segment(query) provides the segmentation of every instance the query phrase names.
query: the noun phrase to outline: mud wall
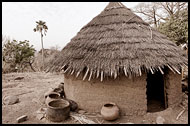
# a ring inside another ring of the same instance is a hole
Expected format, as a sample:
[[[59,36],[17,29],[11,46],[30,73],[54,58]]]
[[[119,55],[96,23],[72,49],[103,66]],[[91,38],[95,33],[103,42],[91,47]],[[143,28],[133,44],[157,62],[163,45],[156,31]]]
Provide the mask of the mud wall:
[[[147,110],[146,89],[146,74],[144,74],[140,77],[138,77],[131,79],[130,79],[124,76],[120,76],[119,78],[115,79],[111,78],[107,79],[102,82],[98,79],[93,80],[89,81],[82,81],[82,77],[76,78],[72,76],[64,76],[65,90],[66,97],[78,103],[79,107],[80,108],[88,111],[89,112],[100,112],[101,108],[105,103],[112,102],[116,103],[119,107],[122,115],[141,115],[145,114]]]
[[[173,107],[180,104],[182,100],[182,93],[181,80],[182,76],[176,73],[175,75],[172,71],[168,71],[168,73],[165,78],[166,88],[167,97],[168,101],[168,107]]]

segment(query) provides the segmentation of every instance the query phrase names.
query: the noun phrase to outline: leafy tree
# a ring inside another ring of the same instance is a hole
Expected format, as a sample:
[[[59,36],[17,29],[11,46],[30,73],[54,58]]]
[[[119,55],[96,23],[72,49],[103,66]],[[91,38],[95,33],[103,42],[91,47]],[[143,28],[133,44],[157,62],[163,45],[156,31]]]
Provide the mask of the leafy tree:
[[[46,26],[46,22],[39,20],[40,21],[36,21],[36,28],[32,29],[35,31],[33,32],[38,32],[36,31],[40,32],[41,36],[42,52],[42,58],[43,70],[44,72],[44,54],[43,41],[43,35],[46,35],[46,33],[48,29],[47,24]]]
[[[31,46],[29,45],[29,41],[25,40],[26,41],[19,41],[19,42],[15,40],[11,41],[8,41],[8,42],[4,44],[3,49],[3,61],[9,64],[12,64],[10,65],[13,69],[18,66],[21,71],[23,71],[26,66],[27,68],[28,64],[34,72],[35,71],[32,66],[33,61],[34,63],[34,58],[35,48],[34,50],[33,45]]]
[[[159,27],[158,26],[158,30],[162,33],[166,35],[173,41],[178,45],[186,43],[188,40],[188,11],[189,10],[185,9],[181,11],[180,11],[178,15],[173,17],[172,17],[165,22],[166,23],[161,23]]]

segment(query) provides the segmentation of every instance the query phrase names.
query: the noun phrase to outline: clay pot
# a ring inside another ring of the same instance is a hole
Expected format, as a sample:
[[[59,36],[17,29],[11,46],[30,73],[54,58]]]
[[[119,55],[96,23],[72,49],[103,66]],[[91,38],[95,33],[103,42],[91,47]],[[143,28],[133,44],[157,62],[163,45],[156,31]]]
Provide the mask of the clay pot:
[[[77,110],[78,106],[78,104],[74,101],[69,99],[65,99],[70,103],[70,110],[73,111]]]
[[[46,105],[49,105],[47,104],[53,100],[60,99],[61,99],[60,94],[56,92],[52,92],[48,94],[45,101]]]
[[[101,114],[104,119],[109,121],[117,119],[119,116],[119,110],[118,106],[114,103],[108,103],[104,105],[101,110]]]
[[[65,120],[69,117],[70,111],[70,105],[68,101],[63,99],[56,99],[58,100],[53,100],[49,102],[47,106],[47,110],[46,115],[47,115],[47,119],[54,122],[60,122]]]

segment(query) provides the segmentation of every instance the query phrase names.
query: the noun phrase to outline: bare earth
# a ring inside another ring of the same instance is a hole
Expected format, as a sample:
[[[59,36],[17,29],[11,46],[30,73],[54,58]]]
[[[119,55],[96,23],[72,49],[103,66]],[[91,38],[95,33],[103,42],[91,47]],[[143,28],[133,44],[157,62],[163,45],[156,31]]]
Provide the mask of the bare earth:
[[[15,96],[15,95],[19,97],[19,103],[18,103],[11,105],[6,105],[2,104],[2,122],[3,124],[8,123],[8,124],[13,123],[17,123],[16,120],[19,117],[23,115],[27,115],[28,119],[24,122],[21,123],[28,124],[46,124],[53,123],[55,122],[51,122],[45,118],[44,117],[41,121],[35,116],[37,116],[36,111],[40,109],[41,108],[46,108],[46,106],[43,102],[44,98],[43,99],[44,94],[49,88],[53,88],[57,87],[57,85],[64,81],[63,79],[63,75],[52,74],[48,73],[11,73],[9,74],[3,74],[2,77],[2,102],[3,104],[3,99],[7,96]],[[189,108],[185,107],[186,109],[184,113],[182,114],[178,120],[176,120],[177,115],[184,109],[180,106],[178,106],[174,108],[169,108],[163,111],[154,113],[147,113],[146,115],[142,116],[131,117],[127,116],[122,116],[118,119],[114,121],[104,121],[100,115],[100,113],[88,113],[88,112],[84,114],[88,119],[93,121],[96,123],[110,123],[114,124],[119,123],[123,123],[121,124],[132,122],[130,123],[141,124],[155,124],[156,122],[156,117],[161,116],[165,119],[165,123],[168,124],[188,124],[188,109]],[[77,121],[76,121],[72,118],[70,118],[65,121],[60,123],[65,124],[76,124],[81,122]],[[17,77],[24,77],[24,79],[20,80],[13,80]]]

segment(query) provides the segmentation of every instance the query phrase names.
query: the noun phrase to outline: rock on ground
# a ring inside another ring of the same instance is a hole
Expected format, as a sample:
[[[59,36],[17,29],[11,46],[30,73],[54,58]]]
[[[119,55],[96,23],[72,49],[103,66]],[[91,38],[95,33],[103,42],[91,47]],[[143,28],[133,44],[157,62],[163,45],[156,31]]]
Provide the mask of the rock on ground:
[[[83,114],[87,112],[83,110],[79,110],[78,113],[81,114]]]
[[[15,104],[19,102],[19,98],[16,96],[8,96],[4,98],[4,104],[7,105],[11,105]]]
[[[27,120],[27,115],[24,115],[16,119],[18,123],[19,123],[23,122]]]
[[[20,80],[24,79],[24,77],[17,77],[13,80]]]
[[[159,116],[156,118],[156,124],[164,124],[165,120],[163,117]]]

